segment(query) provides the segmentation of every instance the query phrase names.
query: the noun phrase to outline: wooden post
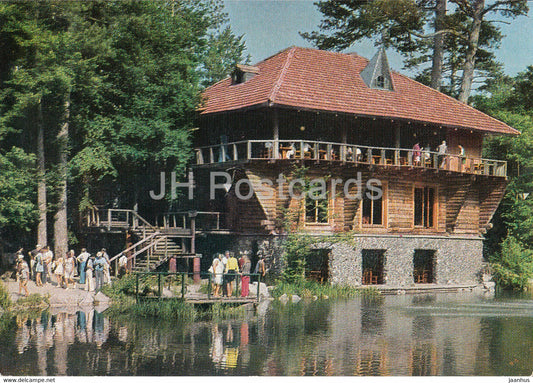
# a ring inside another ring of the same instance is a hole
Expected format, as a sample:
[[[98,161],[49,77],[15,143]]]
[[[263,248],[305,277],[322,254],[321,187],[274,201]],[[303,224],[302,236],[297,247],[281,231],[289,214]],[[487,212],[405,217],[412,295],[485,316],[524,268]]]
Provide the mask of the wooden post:
[[[274,146],[273,151],[274,155],[274,159],[278,159],[279,157],[279,124],[278,113],[277,109],[274,109],[272,114],[273,118],[273,132]]]
[[[258,278],[257,291],[257,301],[261,300],[259,298],[260,288],[261,278],[261,274],[258,274]]]
[[[108,230],[110,230],[111,224],[111,209],[108,209],[107,214],[108,223],[107,227],[108,225]]]
[[[181,275],[182,279],[181,281],[182,299],[184,299],[185,295],[185,273],[182,272]]]
[[[161,284],[161,273],[158,273],[158,294],[160,300],[162,295]]]
[[[139,289],[139,274],[136,274],[136,303],[140,302],[139,301],[138,293]]]
[[[233,146],[233,160],[236,161],[238,160],[238,156],[237,145],[235,144],[231,145]]]
[[[247,159],[250,160],[252,156],[252,154],[251,145],[252,145],[251,141],[247,141]]]

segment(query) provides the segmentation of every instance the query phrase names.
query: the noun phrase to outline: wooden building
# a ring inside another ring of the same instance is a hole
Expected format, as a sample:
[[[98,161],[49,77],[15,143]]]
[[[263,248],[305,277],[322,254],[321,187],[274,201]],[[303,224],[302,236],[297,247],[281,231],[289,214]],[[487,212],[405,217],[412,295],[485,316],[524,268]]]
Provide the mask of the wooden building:
[[[253,66],[238,65],[230,77],[206,89],[196,137],[195,206],[198,210],[219,212],[236,248],[262,249],[274,269],[279,263],[277,246],[287,229],[305,231],[319,236],[343,232],[353,235],[355,244],[332,244],[316,251],[315,270],[310,270],[312,276],[337,283],[405,286],[422,283],[469,285],[477,283],[482,265],[482,238],[503,195],[507,182],[505,161],[481,158],[484,136],[495,134],[518,135],[518,131],[484,113],[389,69],[385,52],[381,48],[371,61],[354,54],[344,54],[305,48],[291,47]],[[300,176],[305,182],[292,182]]]

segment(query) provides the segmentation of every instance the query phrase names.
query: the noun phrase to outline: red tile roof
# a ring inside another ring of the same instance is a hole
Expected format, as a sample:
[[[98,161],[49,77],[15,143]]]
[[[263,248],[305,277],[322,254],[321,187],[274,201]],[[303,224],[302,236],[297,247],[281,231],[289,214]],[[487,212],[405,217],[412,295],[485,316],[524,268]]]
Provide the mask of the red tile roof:
[[[232,85],[229,77],[205,89],[205,102],[200,114],[207,114],[240,109],[261,105],[275,105],[306,109],[354,114],[360,116],[371,116],[401,119],[436,124],[449,127],[457,127],[504,134],[520,134],[517,130],[461,102],[398,73],[391,71],[394,91],[368,88],[363,81],[359,74],[367,64],[369,60],[353,54],[345,54],[306,48],[291,47],[257,64],[260,73],[243,83]]]

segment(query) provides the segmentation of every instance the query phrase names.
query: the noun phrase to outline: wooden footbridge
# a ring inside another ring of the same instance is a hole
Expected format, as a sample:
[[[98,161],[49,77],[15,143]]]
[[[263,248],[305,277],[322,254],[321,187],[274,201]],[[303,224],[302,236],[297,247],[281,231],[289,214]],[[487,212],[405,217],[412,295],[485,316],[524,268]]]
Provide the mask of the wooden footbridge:
[[[248,273],[250,274],[235,274],[234,284],[235,288],[232,297],[222,296],[214,296],[212,283],[214,277],[212,273],[200,273],[174,272],[139,272],[134,274],[136,282],[135,285],[135,296],[137,302],[152,300],[159,300],[176,299],[197,305],[223,304],[236,305],[259,302],[260,298],[260,274]],[[241,294],[243,286],[241,282],[241,276],[249,277],[249,294],[243,298]],[[200,283],[195,283],[194,280],[200,280]]]

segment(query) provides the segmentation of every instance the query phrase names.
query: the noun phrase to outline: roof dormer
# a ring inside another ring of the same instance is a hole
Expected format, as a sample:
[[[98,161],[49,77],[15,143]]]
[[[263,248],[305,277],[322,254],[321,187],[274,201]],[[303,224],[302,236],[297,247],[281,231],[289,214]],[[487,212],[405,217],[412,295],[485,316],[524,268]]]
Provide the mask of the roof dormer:
[[[234,70],[231,75],[232,81],[232,85],[240,84],[247,81],[259,73],[259,68],[255,66],[244,65],[242,64],[237,64]]]
[[[388,60],[384,49],[382,46],[379,50],[369,62],[365,68],[361,71],[360,75],[365,83],[369,88],[376,89],[394,90]]]

